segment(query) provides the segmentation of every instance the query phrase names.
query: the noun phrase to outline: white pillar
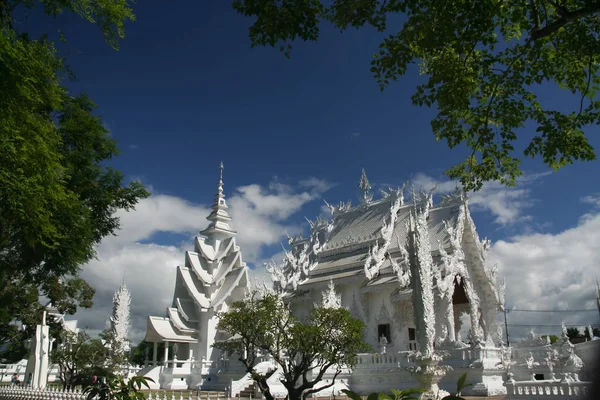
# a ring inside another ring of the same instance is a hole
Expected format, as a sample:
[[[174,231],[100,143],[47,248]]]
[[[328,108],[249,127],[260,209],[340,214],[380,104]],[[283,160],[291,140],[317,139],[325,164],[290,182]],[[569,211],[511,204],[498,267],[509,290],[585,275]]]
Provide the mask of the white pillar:
[[[194,364],[194,353],[193,346],[190,342],[188,345],[189,352],[188,354],[188,358],[187,363],[188,361],[190,365],[190,369],[193,369],[194,367],[193,362]]]
[[[153,366],[157,366],[157,356],[158,346],[158,342],[154,342],[153,345],[153,356],[152,360],[153,362]]]
[[[164,356],[164,366],[167,367],[168,367],[169,349],[169,342],[167,341],[165,341]]]

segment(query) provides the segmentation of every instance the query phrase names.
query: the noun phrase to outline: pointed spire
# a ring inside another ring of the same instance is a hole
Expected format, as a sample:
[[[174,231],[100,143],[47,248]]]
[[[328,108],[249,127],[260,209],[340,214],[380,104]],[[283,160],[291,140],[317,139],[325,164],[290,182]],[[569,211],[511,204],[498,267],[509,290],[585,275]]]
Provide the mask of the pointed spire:
[[[207,228],[199,233],[203,235],[208,236],[213,236],[217,233],[220,238],[233,236],[237,233],[229,227],[228,222],[232,219],[226,210],[228,209],[223,192],[223,168],[224,170],[223,162],[220,162],[220,168],[219,179],[217,193],[215,197],[215,201],[211,208],[213,210],[207,218],[211,222]]]
[[[365,169],[363,167],[361,178],[359,183],[359,187],[360,189],[363,193],[363,198],[360,200],[364,203],[367,203],[371,201],[373,197],[374,196],[370,193],[371,187],[371,186],[367,177]]]

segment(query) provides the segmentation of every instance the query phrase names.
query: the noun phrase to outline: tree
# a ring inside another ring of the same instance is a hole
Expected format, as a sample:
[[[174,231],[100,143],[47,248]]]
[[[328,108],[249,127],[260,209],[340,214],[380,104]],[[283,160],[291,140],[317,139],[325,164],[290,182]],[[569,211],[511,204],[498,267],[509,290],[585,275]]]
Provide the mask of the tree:
[[[141,392],[142,386],[146,386],[147,389],[150,389],[148,382],[156,382],[151,378],[139,376],[134,376],[130,378],[125,383],[125,379],[121,375],[117,376],[111,376],[106,380],[86,387],[83,392],[88,400],[114,400],[146,400],[146,395]]]
[[[570,341],[571,340],[585,337],[585,334],[582,333],[579,328],[575,327],[570,327],[568,328],[567,329],[567,335]]]
[[[437,115],[430,123],[437,140],[446,140],[450,148],[466,146],[470,152],[465,161],[446,171],[450,178],[459,179],[467,190],[479,189],[485,181],[497,180],[511,186],[522,173],[519,167],[521,157],[539,157],[554,171],[578,160],[595,160],[596,156],[583,131],[584,127],[600,123],[600,102],[598,98],[600,55],[599,25],[600,3],[596,0],[542,0],[510,1],[486,0],[477,2],[421,0],[336,0],[330,1],[308,0],[234,0],[233,6],[240,14],[257,18],[248,31],[253,46],[280,45],[280,49],[289,57],[292,40],[316,41],[319,37],[321,23],[328,22],[340,30],[370,26],[389,35],[381,43],[371,63],[371,70],[381,89],[405,74],[411,65],[417,65],[421,74],[428,77],[427,82],[418,86],[412,98],[413,105],[435,107]],[[543,84],[564,89],[562,96],[569,99],[573,107],[569,110],[553,109],[540,94],[538,87]],[[403,13],[404,21],[399,32],[387,24],[387,17]],[[526,146],[517,149],[522,143],[516,139],[525,139]]]
[[[126,362],[126,358],[120,354],[111,353],[106,343],[107,338],[112,334],[108,331],[104,331],[101,338],[92,338],[85,332],[79,332],[77,335],[72,332],[65,332],[60,343],[57,347],[51,354],[51,362],[58,365],[59,369],[59,376],[64,388],[67,389],[72,388],[76,385],[86,384],[92,382],[93,375],[115,375]]]
[[[559,337],[556,335],[544,335],[540,337],[542,338],[540,339],[545,339],[549,338],[550,343],[553,344],[558,342],[559,341]]]
[[[114,48],[118,48],[118,39],[124,37],[124,23],[135,18],[127,0],[100,1],[68,0],[43,0],[39,2],[26,0],[0,0],[0,133],[0,341],[16,343],[26,338],[40,321],[44,306],[37,301],[40,296],[46,297],[62,313],[73,314],[77,307],[91,307],[94,290],[78,276],[81,266],[95,257],[94,247],[105,237],[115,233],[119,227],[119,220],[114,215],[117,210],[131,210],[138,200],[150,195],[138,181],[125,186],[122,173],[106,166],[106,162],[118,154],[116,142],[110,138],[99,117],[94,114],[95,104],[86,96],[70,97],[61,82],[72,75],[52,42],[45,37],[33,40],[27,34],[16,30],[12,14],[20,7],[32,8],[40,4],[47,15],[54,16],[64,11],[73,11],[99,26],[107,42]],[[15,321],[23,323],[28,329],[20,330]]]
[[[347,309],[314,307],[306,322],[299,321],[279,296],[272,294],[259,295],[255,293],[245,301],[233,303],[229,311],[221,314],[217,329],[227,332],[231,337],[227,340],[217,341],[213,347],[229,352],[237,352],[241,362],[267,400],[274,400],[267,381],[277,370],[261,372],[256,369],[258,352],[264,352],[273,358],[281,370],[283,377],[281,381],[287,390],[289,400],[305,399],[312,394],[332,386],[344,366],[353,367],[356,363],[356,354],[370,348],[362,339],[364,325],[360,320],[353,318]],[[330,383],[318,385],[326,372],[333,368],[335,372]]]

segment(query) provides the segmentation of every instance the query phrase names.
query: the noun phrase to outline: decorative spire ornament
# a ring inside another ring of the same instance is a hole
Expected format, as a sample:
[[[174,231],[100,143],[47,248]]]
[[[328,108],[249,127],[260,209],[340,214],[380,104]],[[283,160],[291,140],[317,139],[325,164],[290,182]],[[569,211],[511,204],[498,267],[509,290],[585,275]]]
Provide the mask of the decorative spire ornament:
[[[203,235],[210,237],[214,236],[218,239],[222,239],[226,237],[230,237],[236,235],[236,232],[230,228],[228,222],[232,219],[227,210],[228,209],[223,191],[223,168],[224,170],[223,162],[221,162],[220,167],[218,187],[214,202],[211,208],[213,210],[207,218],[211,222],[207,228],[199,233]]]
[[[125,282],[123,282],[113,297],[113,313],[111,319],[111,330],[113,334],[113,350],[116,351],[125,352],[129,350],[129,344],[128,337],[130,326],[130,309],[131,297]]]
[[[330,280],[327,288],[322,295],[322,302],[321,307],[326,308],[341,308],[341,299],[337,294],[335,289],[335,285],[331,279]]]
[[[371,186],[367,177],[365,169],[363,167],[361,178],[359,183],[359,187],[362,192],[363,192],[363,196],[361,200],[364,203],[368,203],[372,200],[373,196],[370,191],[371,190]]]

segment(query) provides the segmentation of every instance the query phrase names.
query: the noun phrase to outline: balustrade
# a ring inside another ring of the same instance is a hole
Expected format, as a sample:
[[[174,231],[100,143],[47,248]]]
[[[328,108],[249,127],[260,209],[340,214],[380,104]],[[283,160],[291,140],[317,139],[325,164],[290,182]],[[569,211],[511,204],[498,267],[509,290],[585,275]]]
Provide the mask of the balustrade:
[[[507,390],[508,398],[516,400],[522,399],[524,400],[533,398],[533,396],[554,398],[562,400],[581,399],[587,398],[588,393],[591,388],[592,382],[559,381],[543,380],[537,381],[512,381],[510,380],[505,383]]]

